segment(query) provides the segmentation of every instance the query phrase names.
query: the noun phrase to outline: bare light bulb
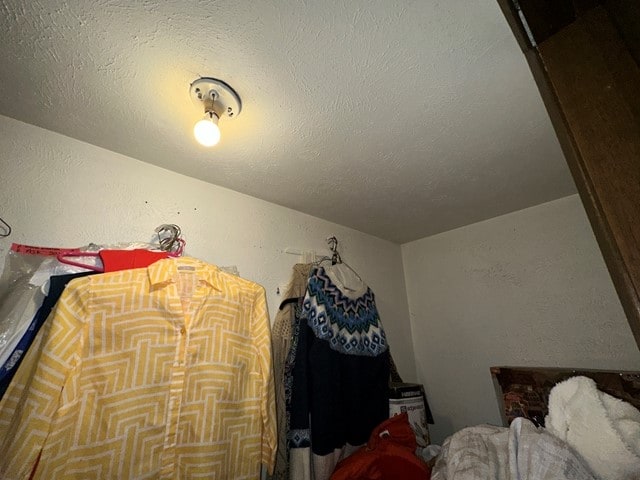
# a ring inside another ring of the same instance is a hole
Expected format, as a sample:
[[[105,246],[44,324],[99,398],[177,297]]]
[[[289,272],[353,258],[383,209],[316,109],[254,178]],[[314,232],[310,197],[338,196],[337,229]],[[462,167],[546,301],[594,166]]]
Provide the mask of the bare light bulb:
[[[194,127],[194,135],[197,141],[202,145],[206,147],[210,147],[216,145],[219,141],[221,136],[219,127],[218,126],[218,116],[213,113],[207,113],[204,118],[196,123]]]

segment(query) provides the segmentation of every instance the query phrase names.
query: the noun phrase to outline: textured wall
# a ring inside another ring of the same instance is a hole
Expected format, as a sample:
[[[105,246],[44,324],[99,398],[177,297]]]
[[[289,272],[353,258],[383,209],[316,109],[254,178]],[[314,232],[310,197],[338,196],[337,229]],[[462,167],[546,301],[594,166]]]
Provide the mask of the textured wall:
[[[500,421],[488,367],[501,364],[619,368],[640,368],[640,358],[578,198],[574,196],[403,245],[401,254],[399,246],[310,216],[187,177],[32,126],[0,116],[0,215],[15,227],[11,237],[0,240],[0,264],[12,242],[54,246],[75,246],[93,242],[148,240],[159,223],[178,223],[184,229],[189,254],[220,265],[237,265],[242,275],[266,286],[272,315],[278,302],[276,286],[285,283],[296,257],[281,253],[287,246],[325,251],[325,237],[334,233],[340,240],[344,257],[374,289],[400,371],[409,381],[417,378],[426,385],[437,423],[433,430],[436,441],[461,426]],[[411,326],[405,291],[405,277],[411,310]]]
[[[0,113],[113,151],[400,243],[575,193],[562,153],[527,63],[496,1],[354,0],[174,0],[152,1],[110,0],[0,0]],[[201,75],[218,77],[232,84],[242,99],[242,114],[234,120],[221,119],[222,140],[215,149],[201,148],[192,137],[193,124],[204,115],[188,98],[188,85]]]
[[[433,431],[435,441],[467,425],[501,422],[489,370],[489,366],[500,365],[640,369],[640,356],[578,196],[572,196],[406,244],[402,246],[418,377],[425,384],[436,421]]]
[[[327,252],[325,237],[335,235],[339,238],[343,259],[358,271],[375,292],[380,312],[401,373],[409,379],[415,379],[415,369],[400,249],[398,245],[304,214],[175,173],[5,117],[0,117],[0,216],[12,225],[14,232],[9,238],[0,239],[0,269],[11,242],[48,246],[72,247],[94,242],[151,241],[154,228],[163,223],[175,223],[181,226],[186,239],[188,254],[218,265],[236,265],[243,277],[257,282],[266,287],[272,318],[278,303],[276,287],[288,281],[290,268],[299,258],[282,252],[287,247]]]

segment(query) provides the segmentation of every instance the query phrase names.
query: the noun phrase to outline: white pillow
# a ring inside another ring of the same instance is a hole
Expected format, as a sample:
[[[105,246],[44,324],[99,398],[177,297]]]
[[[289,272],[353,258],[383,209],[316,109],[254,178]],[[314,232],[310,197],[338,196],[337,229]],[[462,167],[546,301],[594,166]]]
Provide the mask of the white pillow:
[[[600,477],[607,480],[621,480],[640,479],[640,411],[628,403],[613,397],[598,390],[594,381],[586,377],[574,377],[556,385],[550,392],[549,403],[549,413],[545,420],[546,430],[565,441],[583,457],[591,469]]]

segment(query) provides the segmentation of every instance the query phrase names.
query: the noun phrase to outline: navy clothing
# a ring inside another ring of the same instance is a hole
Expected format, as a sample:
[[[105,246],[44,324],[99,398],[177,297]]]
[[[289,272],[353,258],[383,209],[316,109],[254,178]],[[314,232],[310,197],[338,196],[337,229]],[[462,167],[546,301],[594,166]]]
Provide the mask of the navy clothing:
[[[73,279],[93,274],[96,272],[83,272],[79,273],[55,276],[50,277],[50,281],[49,292],[34,317],[25,333],[5,363],[0,369],[0,399],[2,398],[22,361],[24,355],[33,342],[37,334],[60,297],[66,286]]]
[[[388,386],[390,366],[390,357],[385,334],[379,318],[373,295],[370,289],[356,298],[345,295],[331,280],[322,267],[318,266],[311,271],[305,296],[299,307],[294,333],[291,373],[289,444],[291,448],[310,447],[315,455],[327,455],[347,444],[358,445],[365,443],[374,428],[388,417]]]

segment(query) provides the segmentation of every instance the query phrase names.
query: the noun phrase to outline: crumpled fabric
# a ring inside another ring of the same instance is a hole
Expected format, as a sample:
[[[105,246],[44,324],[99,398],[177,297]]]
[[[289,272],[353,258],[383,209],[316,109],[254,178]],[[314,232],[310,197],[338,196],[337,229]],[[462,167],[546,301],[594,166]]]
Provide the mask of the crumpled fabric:
[[[485,425],[464,428],[446,439],[442,447],[442,452],[435,463],[431,480],[598,480],[583,460],[567,443],[535,425],[527,419],[517,417],[508,428]]]
[[[289,480],[290,476],[289,467],[289,452],[286,438],[288,427],[286,412],[285,383],[285,366],[287,357],[292,344],[293,328],[295,312],[298,303],[304,297],[311,264],[296,264],[293,268],[291,278],[287,288],[282,297],[282,301],[275,318],[274,324],[271,330],[277,417],[278,445],[274,473],[269,479],[274,480]]]
[[[640,411],[630,404],[598,390],[595,381],[583,376],[575,376],[558,384],[550,391],[549,402],[549,413],[545,420],[547,430],[566,442],[582,456],[596,474],[607,480],[619,480],[640,479]]]
[[[408,421],[408,416],[406,412],[389,419],[379,425],[372,433],[367,444],[349,457],[339,462],[331,477],[331,480],[430,480],[430,468],[415,453],[417,446],[415,435]]]

